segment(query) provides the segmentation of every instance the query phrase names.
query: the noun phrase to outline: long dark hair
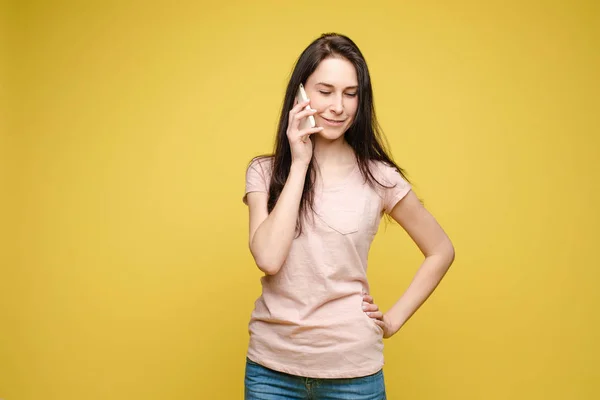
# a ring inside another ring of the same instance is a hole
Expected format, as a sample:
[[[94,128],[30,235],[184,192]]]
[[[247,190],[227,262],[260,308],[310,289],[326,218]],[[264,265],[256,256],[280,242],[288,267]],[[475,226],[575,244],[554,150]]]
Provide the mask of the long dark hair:
[[[261,156],[256,158],[271,157],[273,162],[268,201],[268,212],[272,211],[282,191],[290,171],[292,159],[290,145],[286,133],[288,125],[289,111],[293,108],[297,89],[300,84],[306,84],[307,79],[324,59],[332,57],[341,57],[352,63],[356,70],[358,81],[358,109],[353,123],[345,133],[345,140],[353,148],[360,171],[366,181],[371,185],[384,185],[375,178],[371,170],[371,161],[380,161],[396,169],[404,179],[408,180],[403,169],[399,167],[385,149],[384,143],[385,139],[376,118],[374,106],[372,86],[366,61],[358,47],[351,39],[344,35],[333,33],[327,33],[314,40],[300,55],[295,65],[287,86],[278,125],[274,151],[271,155]],[[313,209],[315,170],[314,157],[308,168],[301,200],[297,225],[298,235],[302,232],[302,216],[306,215],[308,211]]]

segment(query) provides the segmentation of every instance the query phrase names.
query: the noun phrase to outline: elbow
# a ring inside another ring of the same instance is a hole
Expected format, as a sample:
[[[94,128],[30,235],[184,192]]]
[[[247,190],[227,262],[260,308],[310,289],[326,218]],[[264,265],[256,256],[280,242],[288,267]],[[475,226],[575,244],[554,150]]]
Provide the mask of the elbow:
[[[448,262],[449,267],[454,263],[455,257],[455,252],[453,246],[450,251],[449,258],[449,262]]]
[[[261,271],[265,273],[265,275],[274,275],[279,272],[280,268],[281,270],[281,265],[280,265],[273,263],[261,263],[257,262],[256,264]]]
[[[257,266],[261,271],[267,275],[274,275],[278,273],[282,266],[282,263],[272,257],[266,257],[255,254],[253,254],[255,262]]]
[[[444,255],[448,268],[452,265],[455,259],[455,250],[453,245],[448,239],[448,243],[445,247]]]
[[[250,250],[256,265],[265,275],[274,275],[278,273],[285,261],[286,256],[282,251],[277,251],[279,247],[266,245],[264,243],[258,242],[252,238],[249,244]]]
[[[453,245],[450,240],[446,240],[441,244],[433,251],[429,254],[425,254],[427,258],[435,259],[436,261],[434,264],[441,274],[445,274],[449,269],[453,263],[455,258],[455,250]]]

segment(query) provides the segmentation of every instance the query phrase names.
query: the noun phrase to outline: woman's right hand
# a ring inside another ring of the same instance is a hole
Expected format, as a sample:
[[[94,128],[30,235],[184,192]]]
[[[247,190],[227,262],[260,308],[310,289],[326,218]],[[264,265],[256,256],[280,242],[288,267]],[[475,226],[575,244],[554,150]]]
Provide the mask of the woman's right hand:
[[[316,113],[316,110],[312,109],[303,109],[309,104],[309,100],[296,104],[290,111],[287,131],[287,135],[291,150],[292,158],[292,163],[301,163],[307,166],[310,162],[312,157],[313,147],[310,139],[310,135],[320,131],[324,128],[320,127],[317,127],[300,130],[299,127],[300,121],[305,118]]]

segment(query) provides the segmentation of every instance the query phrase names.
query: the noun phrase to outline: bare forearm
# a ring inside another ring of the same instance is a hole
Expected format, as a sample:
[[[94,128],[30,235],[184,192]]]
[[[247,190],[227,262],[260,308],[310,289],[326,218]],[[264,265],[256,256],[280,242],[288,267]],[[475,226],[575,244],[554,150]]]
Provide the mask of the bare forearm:
[[[276,204],[272,211],[262,224],[258,227],[252,239],[251,250],[260,269],[267,274],[274,274],[278,272],[287,257],[291,244],[296,232],[296,225],[299,213],[299,208],[308,166],[292,164],[290,173]]]
[[[414,277],[410,285],[401,297],[386,314],[392,326],[392,332],[397,332],[412,316],[429,297],[438,285],[446,273],[453,261],[454,254],[451,246],[443,252],[426,257],[424,261]]]

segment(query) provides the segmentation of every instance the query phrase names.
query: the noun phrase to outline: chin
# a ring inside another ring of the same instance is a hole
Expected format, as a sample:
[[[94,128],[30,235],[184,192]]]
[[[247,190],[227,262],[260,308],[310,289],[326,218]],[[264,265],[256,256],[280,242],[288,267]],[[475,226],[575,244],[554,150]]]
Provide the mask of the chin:
[[[317,133],[318,136],[329,141],[334,141],[339,139],[344,136],[345,133],[347,129],[347,127],[334,128],[328,127],[325,126],[323,130],[322,131]]]

